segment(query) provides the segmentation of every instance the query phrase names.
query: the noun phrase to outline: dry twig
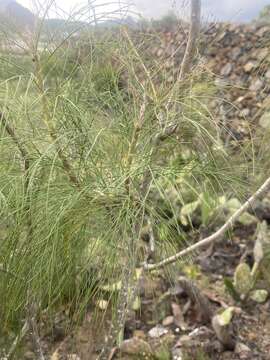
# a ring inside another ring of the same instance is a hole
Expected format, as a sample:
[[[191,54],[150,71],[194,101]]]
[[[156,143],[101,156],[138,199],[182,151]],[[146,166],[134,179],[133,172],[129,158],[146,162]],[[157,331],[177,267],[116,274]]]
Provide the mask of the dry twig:
[[[186,49],[180,70],[179,79],[180,81],[184,80],[189,73],[190,73],[192,65],[192,61],[194,57],[196,50],[196,42],[197,42],[200,30],[201,8],[201,0],[192,0],[191,3],[191,22],[188,40]]]

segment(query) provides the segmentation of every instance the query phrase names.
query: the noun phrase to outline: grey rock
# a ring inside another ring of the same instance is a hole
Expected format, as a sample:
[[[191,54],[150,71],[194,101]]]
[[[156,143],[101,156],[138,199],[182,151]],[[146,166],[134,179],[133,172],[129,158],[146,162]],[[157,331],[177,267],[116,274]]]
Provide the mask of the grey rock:
[[[261,117],[259,121],[259,125],[263,128],[268,130],[269,128],[270,130],[270,111],[266,112],[261,116]]]
[[[157,325],[148,332],[149,336],[152,338],[158,338],[168,333],[168,331],[164,326],[157,324],[159,325]]]
[[[250,114],[250,109],[246,108],[242,110],[241,109],[240,116],[244,117],[248,117]]]
[[[220,72],[222,76],[229,76],[233,69],[233,67],[232,63],[227,63],[221,70],[221,72]]]
[[[252,351],[248,346],[243,343],[238,342],[235,347],[235,353],[241,355],[239,354],[246,353],[250,353]]]
[[[270,79],[270,69],[265,73],[265,77],[268,79]]]
[[[258,66],[258,62],[256,61],[251,61],[247,62],[244,66],[244,71],[247,73],[251,72],[253,70]]]
[[[251,86],[250,84],[249,90],[254,91],[258,91],[262,89],[264,85],[263,81],[259,79],[252,81]]]
[[[124,341],[123,341],[120,347],[120,351],[123,353],[130,355],[135,355],[152,354],[152,350],[150,345],[145,341],[141,339],[135,337]]]
[[[232,60],[236,60],[241,54],[242,52],[241,48],[235,47],[237,48],[234,48],[231,54],[231,56]]]

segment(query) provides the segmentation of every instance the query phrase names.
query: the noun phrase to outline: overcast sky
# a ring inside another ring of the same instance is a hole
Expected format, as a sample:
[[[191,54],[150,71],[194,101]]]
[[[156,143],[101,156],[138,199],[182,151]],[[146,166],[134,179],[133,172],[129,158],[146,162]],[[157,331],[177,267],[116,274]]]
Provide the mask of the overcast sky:
[[[203,13],[204,19],[218,20],[241,21],[248,21],[255,17],[265,5],[270,5],[270,0],[202,0]],[[157,17],[163,15],[170,10],[173,9],[180,14],[186,11],[188,0],[127,0],[135,4],[138,11],[147,17]],[[87,4],[88,0],[56,0],[57,6],[67,12],[75,9]],[[106,10],[109,11],[117,7],[117,3],[122,0],[90,0],[93,4],[100,5],[105,3],[114,2],[115,5],[106,6]],[[18,0],[18,2],[27,7],[31,7],[32,0]],[[41,5],[47,2],[43,0],[33,0]]]

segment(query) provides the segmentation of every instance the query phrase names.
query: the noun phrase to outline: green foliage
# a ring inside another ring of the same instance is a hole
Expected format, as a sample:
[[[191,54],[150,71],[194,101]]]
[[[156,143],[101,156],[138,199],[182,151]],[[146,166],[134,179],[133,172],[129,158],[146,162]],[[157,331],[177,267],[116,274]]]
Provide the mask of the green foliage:
[[[129,278],[132,283],[136,269],[146,257],[140,253],[140,234],[145,222],[145,215],[151,219],[156,237],[156,259],[173,253],[186,244],[187,235],[184,230],[195,204],[201,206],[202,220],[206,225],[212,215],[210,210],[224,192],[244,194],[245,182],[240,180],[248,168],[241,155],[234,161],[227,150],[220,144],[216,126],[206,108],[206,96],[203,100],[200,89],[203,76],[196,75],[189,85],[178,84],[172,87],[165,84],[156,84],[153,80],[157,67],[146,64],[140,46],[136,47],[131,36],[124,31],[100,39],[93,45],[78,44],[79,54],[65,42],[55,44],[55,50],[29,48],[29,56],[22,65],[20,57],[1,55],[1,62],[7,64],[7,70],[1,72],[0,91],[0,109],[16,137],[8,131],[1,117],[0,144],[1,157],[0,170],[0,269],[0,316],[2,320],[1,331],[9,328],[16,329],[26,316],[29,303],[33,298],[39,309],[53,314],[63,304],[70,309],[74,320],[80,318],[88,305],[102,301],[115,303],[123,286],[126,272],[130,268]],[[172,124],[177,124],[179,132],[166,137],[163,130]],[[144,194],[141,187],[147,174],[150,180],[149,190]],[[138,80],[137,68],[144,70],[144,82]],[[119,290],[107,291],[114,284],[118,284]],[[239,159],[243,160],[243,165],[239,167]],[[172,107],[168,111],[168,100]],[[164,139],[155,146],[159,138]],[[121,84],[124,74],[126,81]],[[185,225],[180,219],[185,217]],[[101,54],[107,55],[101,60]]]
[[[0,57],[0,77],[1,81],[11,79],[15,76],[15,77],[20,76],[25,76],[25,74],[30,72],[31,70],[32,64],[31,60],[28,56],[22,55],[18,55],[10,53],[10,54],[6,53],[8,54],[2,54]]]
[[[71,79],[75,80],[78,75],[79,77],[79,67],[80,67],[78,55],[76,49],[72,49],[68,47],[66,48],[60,48],[57,53],[57,56],[53,56],[53,53],[45,49],[42,52],[40,56],[40,62],[44,76],[49,84],[53,83],[51,82],[63,81],[63,79]]]

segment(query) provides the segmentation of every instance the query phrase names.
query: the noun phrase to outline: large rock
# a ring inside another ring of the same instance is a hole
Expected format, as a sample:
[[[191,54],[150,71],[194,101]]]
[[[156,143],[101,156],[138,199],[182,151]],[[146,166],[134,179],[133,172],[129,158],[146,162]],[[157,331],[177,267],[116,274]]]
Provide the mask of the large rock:
[[[133,337],[133,338],[123,341],[120,347],[120,351],[125,354],[137,356],[142,355],[146,356],[147,355],[152,354],[152,350],[150,345],[145,341],[139,338]]]

